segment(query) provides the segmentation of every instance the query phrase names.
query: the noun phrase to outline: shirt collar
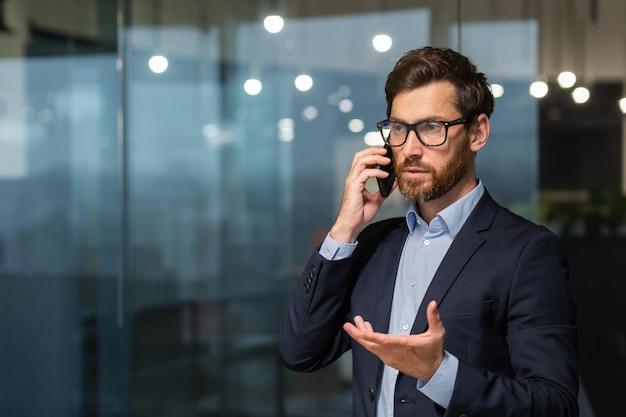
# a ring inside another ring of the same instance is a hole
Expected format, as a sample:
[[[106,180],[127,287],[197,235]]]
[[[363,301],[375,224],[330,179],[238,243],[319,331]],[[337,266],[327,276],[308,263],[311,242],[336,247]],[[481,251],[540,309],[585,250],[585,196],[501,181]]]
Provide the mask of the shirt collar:
[[[474,189],[464,196],[439,212],[436,217],[440,218],[446,226],[453,239],[458,233],[484,193],[484,187],[480,179],[477,185]],[[406,220],[409,231],[412,234],[418,225],[418,219],[422,225],[426,223],[421,217],[415,203],[412,202],[406,216]]]

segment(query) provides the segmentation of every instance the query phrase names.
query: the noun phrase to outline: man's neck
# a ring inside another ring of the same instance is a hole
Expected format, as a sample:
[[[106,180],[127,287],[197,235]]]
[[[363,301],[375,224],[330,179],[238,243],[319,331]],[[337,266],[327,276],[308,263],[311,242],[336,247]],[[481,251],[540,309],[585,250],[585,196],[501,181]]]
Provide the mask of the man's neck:
[[[421,217],[429,224],[432,219],[440,212],[444,209],[460,199],[476,188],[478,182],[476,178],[472,178],[469,180],[455,185],[451,190],[442,196],[436,199],[423,202],[416,202],[416,206],[418,209]]]

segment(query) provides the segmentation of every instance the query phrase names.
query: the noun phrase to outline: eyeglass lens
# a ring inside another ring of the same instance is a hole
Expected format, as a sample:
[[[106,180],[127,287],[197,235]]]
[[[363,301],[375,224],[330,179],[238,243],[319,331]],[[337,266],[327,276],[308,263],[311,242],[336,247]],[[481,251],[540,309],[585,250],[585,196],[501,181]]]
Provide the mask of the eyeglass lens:
[[[447,129],[443,122],[435,121],[425,121],[412,125],[401,122],[389,121],[380,123],[380,129],[383,137],[391,146],[398,146],[403,144],[406,140],[410,130],[415,130],[420,140],[428,145],[438,145],[445,142]]]

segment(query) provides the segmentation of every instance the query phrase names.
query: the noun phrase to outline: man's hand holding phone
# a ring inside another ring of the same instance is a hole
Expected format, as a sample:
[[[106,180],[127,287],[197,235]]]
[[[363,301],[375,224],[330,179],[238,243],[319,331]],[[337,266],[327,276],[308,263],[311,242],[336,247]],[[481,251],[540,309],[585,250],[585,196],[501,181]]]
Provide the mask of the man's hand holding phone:
[[[376,215],[385,199],[380,192],[373,194],[366,189],[365,184],[369,178],[386,179],[391,175],[382,169],[383,166],[392,166],[391,158],[387,154],[387,148],[371,147],[355,153],[350,171],[345,182],[344,192],[340,210],[336,220],[330,231],[331,237],[338,242],[347,243],[354,243],[358,234]],[[393,180],[389,193],[394,189]]]

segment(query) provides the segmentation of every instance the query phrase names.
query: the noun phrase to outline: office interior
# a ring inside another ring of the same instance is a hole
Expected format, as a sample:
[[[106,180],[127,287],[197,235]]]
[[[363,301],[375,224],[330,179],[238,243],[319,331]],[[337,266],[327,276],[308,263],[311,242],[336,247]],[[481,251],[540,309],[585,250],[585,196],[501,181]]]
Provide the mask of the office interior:
[[[363,0],[356,2],[319,0],[1,0],[0,5],[0,385],[0,415],[8,417],[213,416],[339,417],[350,414],[350,355],[316,374],[297,374],[282,367],[277,352],[277,324],[302,267],[333,222],[354,151],[379,143],[375,123],[385,117],[384,81],[395,60],[406,50],[426,45],[450,47],[467,54],[488,77],[496,98],[490,142],[477,158],[478,175],[498,202],[558,233],[569,251],[572,281],[579,308],[581,376],[581,417],[602,417],[622,414],[620,395],[626,388],[625,280],[626,256],[626,3],[622,0]],[[379,217],[403,215],[408,204],[395,192],[383,206]]]

